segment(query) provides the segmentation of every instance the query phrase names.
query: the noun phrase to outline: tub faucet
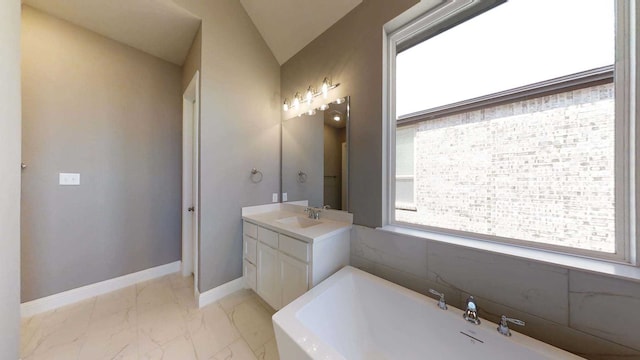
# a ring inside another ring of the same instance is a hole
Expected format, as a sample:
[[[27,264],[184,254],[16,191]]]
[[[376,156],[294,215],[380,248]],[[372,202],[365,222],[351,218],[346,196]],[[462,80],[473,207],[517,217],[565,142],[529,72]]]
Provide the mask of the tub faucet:
[[[429,289],[429,292],[439,297],[438,306],[439,308],[443,310],[447,310],[447,306],[445,301],[445,297],[444,293],[441,293],[433,289]]]
[[[525,322],[521,320],[505,317],[507,316],[503,315],[502,314],[500,323],[497,329],[498,332],[503,335],[507,336],[511,336],[511,333],[508,327],[508,322],[510,322],[517,325],[524,326]]]
[[[466,309],[463,314],[463,318],[468,321],[475,324],[475,325],[479,325],[480,324],[480,320],[478,316],[478,311],[477,306],[475,300],[471,295],[466,301]]]

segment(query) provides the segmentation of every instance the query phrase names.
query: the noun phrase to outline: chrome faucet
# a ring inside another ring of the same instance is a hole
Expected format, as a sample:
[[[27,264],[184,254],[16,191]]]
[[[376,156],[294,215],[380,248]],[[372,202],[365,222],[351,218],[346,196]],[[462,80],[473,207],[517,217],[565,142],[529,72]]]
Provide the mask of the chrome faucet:
[[[445,297],[444,293],[441,293],[433,289],[429,289],[429,292],[439,297],[438,306],[439,308],[443,310],[447,310],[447,306],[445,301]]]
[[[322,209],[312,207],[308,207],[306,208],[305,208],[304,212],[308,214],[308,218],[312,219],[316,219],[316,220],[320,218],[320,214],[322,210]]]
[[[463,314],[463,318],[468,321],[475,324],[475,325],[479,325],[480,324],[480,320],[478,316],[478,311],[477,306],[475,300],[471,295],[466,301],[466,309]]]
[[[508,327],[508,322],[510,322],[517,325],[524,326],[525,322],[521,320],[505,317],[507,316],[503,315],[502,314],[500,323],[497,329],[498,332],[503,335],[507,336],[511,336],[511,333]]]

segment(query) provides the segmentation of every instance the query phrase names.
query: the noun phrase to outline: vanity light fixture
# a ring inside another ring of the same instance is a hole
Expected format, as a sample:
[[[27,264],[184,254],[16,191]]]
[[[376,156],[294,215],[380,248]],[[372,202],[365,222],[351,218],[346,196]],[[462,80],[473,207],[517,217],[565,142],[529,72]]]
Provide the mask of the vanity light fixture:
[[[283,104],[283,111],[288,112],[291,108],[298,110],[301,104],[304,102],[308,103],[310,107],[312,105],[313,99],[321,95],[325,98],[329,97],[328,96],[328,92],[333,89],[339,86],[341,84],[332,84],[328,77],[325,77],[318,93],[311,84],[304,94],[304,99],[300,93],[301,92],[296,92],[291,102],[289,102],[288,98],[285,98]],[[328,105],[323,105],[318,108],[321,110],[326,110],[328,107]],[[336,100],[336,104],[340,104],[344,102],[344,98]]]

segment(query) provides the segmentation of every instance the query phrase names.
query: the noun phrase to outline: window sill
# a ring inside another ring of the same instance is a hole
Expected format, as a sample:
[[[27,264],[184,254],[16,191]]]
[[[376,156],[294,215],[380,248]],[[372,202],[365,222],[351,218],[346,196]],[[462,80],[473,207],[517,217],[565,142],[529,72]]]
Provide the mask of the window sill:
[[[379,230],[391,233],[411,236],[433,241],[485,251],[563,267],[569,269],[579,270],[616,278],[633,281],[640,282],[640,267],[624,264],[589,258],[530,248],[522,247],[515,245],[498,243],[455,236],[399,226],[393,225],[387,225],[377,229]]]

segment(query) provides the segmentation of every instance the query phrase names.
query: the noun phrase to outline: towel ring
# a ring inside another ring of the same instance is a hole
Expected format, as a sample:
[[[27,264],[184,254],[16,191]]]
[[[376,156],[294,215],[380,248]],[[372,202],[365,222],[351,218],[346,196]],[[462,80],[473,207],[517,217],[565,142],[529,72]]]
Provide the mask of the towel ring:
[[[303,183],[307,181],[307,174],[305,172],[301,171],[299,171],[298,174],[298,181],[299,183]]]
[[[254,183],[258,183],[262,181],[263,177],[263,173],[255,168],[254,167],[251,171],[250,180]]]

